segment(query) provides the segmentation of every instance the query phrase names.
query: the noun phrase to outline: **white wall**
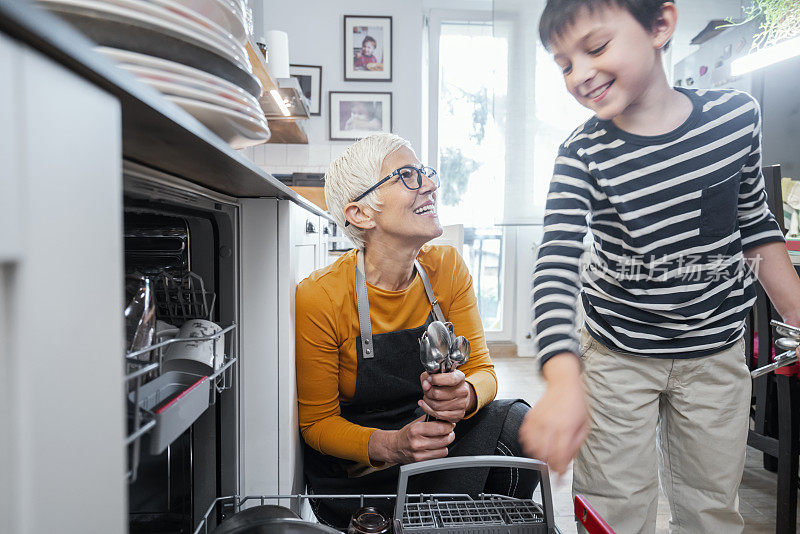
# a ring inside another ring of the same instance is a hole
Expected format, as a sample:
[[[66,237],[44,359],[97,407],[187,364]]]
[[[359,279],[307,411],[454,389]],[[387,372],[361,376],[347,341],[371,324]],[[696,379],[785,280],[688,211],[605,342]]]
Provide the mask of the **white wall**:
[[[421,151],[423,124],[427,125],[422,116],[422,33],[423,25],[422,0],[349,0],[345,1],[309,0],[294,2],[263,0],[261,6],[264,30],[282,30],[288,33],[291,64],[322,65],[322,85],[321,116],[312,117],[307,124],[309,145],[262,145],[242,152],[257,164],[273,174],[288,173],[295,171],[324,172],[331,160],[340,154],[351,142],[333,142],[328,139],[328,92],[333,91],[353,91],[392,92],[393,132],[410,140],[417,152]],[[393,17],[393,74],[391,82],[345,82],[343,68],[343,15],[372,15]]]
[[[391,91],[393,95],[393,131],[411,140],[418,153],[423,153],[422,141],[426,138],[427,118],[423,116],[423,81],[422,70],[423,10],[460,8],[491,9],[490,0],[305,0],[297,10],[278,0],[260,0],[263,28],[284,30],[289,34],[290,60],[294,63],[323,66],[321,116],[311,118],[308,124],[309,145],[264,145],[245,151],[245,155],[273,174],[290,173],[294,171],[324,172],[329,164],[349,143],[328,141],[328,91]],[[342,41],[342,16],[347,15],[391,15],[393,19],[393,82],[345,82],[343,78]],[[712,19],[740,16],[742,0],[678,0],[679,19],[670,54],[664,61],[671,65],[697,49],[688,43]],[[520,354],[531,355],[529,304],[530,279],[533,261],[531,242],[538,242],[540,229],[522,227],[518,230],[516,266],[507,266],[516,271],[515,284],[508,289],[507,296],[516,296],[513,340],[518,345]],[[536,32],[536,23],[532,23],[531,31]]]
[[[691,40],[705,27],[710,20],[731,18],[735,20],[741,16],[741,10],[742,0],[677,0],[676,5],[678,9],[678,24],[672,42],[671,60],[673,65],[693,52],[699,47],[690,44]]]

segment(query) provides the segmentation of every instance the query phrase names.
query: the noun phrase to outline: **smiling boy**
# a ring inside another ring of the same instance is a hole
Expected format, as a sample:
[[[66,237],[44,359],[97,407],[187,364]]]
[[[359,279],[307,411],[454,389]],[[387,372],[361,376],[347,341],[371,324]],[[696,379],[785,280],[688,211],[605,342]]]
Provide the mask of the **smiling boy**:
[[[779,229],[767,206],[761,167],[760,114],[757,103],[747,94],[730,90],[694,90],[670,87],[662,64],[661,51],[669,42],[678,19],[675,4],[664,0],[549,0],[540,21],[540,36],[562,69],[568,92],[596,115],[578,128],[560,147],[547,200],[543,238],[533,280],[534,329],[547,391],[527,416],[520,435],[527,454],[547,460],[553,470],[563,472],[575,454],[573,492],[584,494],[618,533],[655,531],[659,476],[671,510],[670,531],[698,533],[742,532],[737,493],[744,465],[751,383],[744,355],[744,319],[755,300],[754,273],[787,323],[800,325],[800,282],[789,260]],[[580,340],[575,336],[575,307],[579,295],[587,315]],[[587,269],[579,269],[587,229],[593,237]]]
[[[372,36],[366,35],[362,42],[362,47],[360,51],[357,51],[354,57],[354,70],[368,70],[370,64],[377,63],[377,59],[374,54],[377,46],[376,40]]]

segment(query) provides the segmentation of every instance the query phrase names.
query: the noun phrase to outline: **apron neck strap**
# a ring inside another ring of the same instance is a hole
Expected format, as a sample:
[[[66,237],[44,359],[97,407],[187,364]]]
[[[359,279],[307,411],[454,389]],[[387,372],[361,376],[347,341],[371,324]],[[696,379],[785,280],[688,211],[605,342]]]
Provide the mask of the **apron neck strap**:
[[[434,293],[429,279],[426,272],[415,258],[414,264],[418,273],[423,283],[427,296],[437,320],[443,323],[446,322],[442,311],[438,303],[438,301]]]
[[[356,266],[355,281],[359,323],[363,358],[370,358],[374,357],[371,323],[366,279],[365,274],[363,251],[358,250],[356,254]],[[429,279],[426,272],[416,259],[414,265],[423,283],[427,296],[437,320],[445,323],[445,319],[434,293]]]
[[[357,265],[355,274],[357,303],[363,358],[372,358],[374,355],[372,349],[372,341],[371,322],[368,298],[367,285],[365,275],[364,260],[362,251],[358,250],[356,254]]]

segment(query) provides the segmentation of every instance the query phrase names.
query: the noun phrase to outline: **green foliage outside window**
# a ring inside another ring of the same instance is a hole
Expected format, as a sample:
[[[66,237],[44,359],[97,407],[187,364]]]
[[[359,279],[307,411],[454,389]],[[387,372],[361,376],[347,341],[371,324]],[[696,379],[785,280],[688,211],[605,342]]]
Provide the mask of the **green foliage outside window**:
[[[453,206],[458,205],[469,181],[469,176],[481,166],[474,160],[464,155],[460,148],[444,147],[440,156],[440,172],[441,176],[440,193],[441,191],[440,202],[446,205]]]
[[[755,20],[760,19],[759,33],[754,35],[751,51],[755,51],[767,47],[796,36],[800,34],[800,0],[753,0],[752,4],[745,9],[745,19],[739,22],[727,21],[734,25],[740,25]]]

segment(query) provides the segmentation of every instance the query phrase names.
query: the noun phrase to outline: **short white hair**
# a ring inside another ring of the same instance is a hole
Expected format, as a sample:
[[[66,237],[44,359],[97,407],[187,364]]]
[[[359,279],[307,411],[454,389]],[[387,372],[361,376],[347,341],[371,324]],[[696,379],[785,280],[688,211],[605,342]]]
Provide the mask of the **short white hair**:
[[[377,133],[364,138],[351,145],[331,163],[325,175],[324,191],[327,208],[336,223],[357,248],[363,250],[365,246],[365,231],[352,225],[345,226],[346,220],[344,210],[347,205],[381,179],[380,172],[384,159],[402,147],[406,147],[413,150],[409,141],[399,136],[388,133]],[[380,192],[376,189],[357,202],[361,205],[376,211],[380,211]]]

